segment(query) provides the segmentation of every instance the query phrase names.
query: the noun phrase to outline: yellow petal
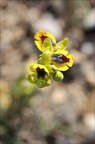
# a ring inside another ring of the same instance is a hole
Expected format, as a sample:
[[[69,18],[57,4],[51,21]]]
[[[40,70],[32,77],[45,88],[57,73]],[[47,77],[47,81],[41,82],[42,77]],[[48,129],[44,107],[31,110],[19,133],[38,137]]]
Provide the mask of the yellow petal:
[[[65,71],[69,69],[69,68],[65,63],[63,64],[58,64],[54,62],[53,63],[57,68],[57,69],[61,71]]]
[[[35,40],[35,42],[34,40],[35,44],[40,51],[42,51],[42,43],[39,41]]]
[[[68,53],[68,51],[66,50],[60,50],[62,49],[58,50],[53,54],[62,54],[66,56]]]
[[[43,65],[39,64],[32,64],[30,65],[30,69],[32,72],[36,72],[36,70],[39,66],[40,69],[44,69],[44,70],[48,75],[49,73],[49,72],[47,68]]]
[[[56,40],[54,35],[48,32],[46,32],[46,36],[50,38],[51,38],[51,39],[55,44],[56,42]]]
[[[68,65],[70,67],[73,65],[74,61],[74,57],[71,53],[69,56],[66,57],[70,59],[70,61],[65,64]]]
[[[30,66],[30,70],[33,72],[36,72],[37,64],[31,64]]]
[[[42,30],[38,31],[34,36],[34,39],[40,39],[41,34],[42,35],[46,35],[46,31]]]

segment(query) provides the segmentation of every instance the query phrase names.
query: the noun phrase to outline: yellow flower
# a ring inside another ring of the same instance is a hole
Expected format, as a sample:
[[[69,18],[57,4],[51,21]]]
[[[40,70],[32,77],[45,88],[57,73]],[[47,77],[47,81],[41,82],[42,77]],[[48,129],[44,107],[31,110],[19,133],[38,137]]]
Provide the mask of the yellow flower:
[[[53,34],[50,33],[45,31],[46,30],[41,30],[34,35],[35,43],[37,47],[41,52],[42,50],[42,46],[43,42],[46,38],[50,38],[52,43],[52,44],[56,44],[56,40]]]
[[[38,64],[31,64],[30,66],[30,70],[33,72],[37,73],[38,77],[38,78],[43,77],[44,77],[45,73],[48,75],[49,75],[49,71],[48,70],[44,65]]]
[[[28,75],[28,79],[31,83],[35,84],[39,87],[41,88],[42,87],[49,86],[51,84],[49,72],[47,68],[43,65],[39,64],[31,64],[30,66],[30,70],[33,72]]]
[[[57,69],[61,71],[65,71],[69,69],[69,66],[70,68],[73,64],[74,62],[74,56],[71,54],[68,55],[68,51],[64,50],[57,50],[52,56],[52,64],[54,64],[57,68]]]

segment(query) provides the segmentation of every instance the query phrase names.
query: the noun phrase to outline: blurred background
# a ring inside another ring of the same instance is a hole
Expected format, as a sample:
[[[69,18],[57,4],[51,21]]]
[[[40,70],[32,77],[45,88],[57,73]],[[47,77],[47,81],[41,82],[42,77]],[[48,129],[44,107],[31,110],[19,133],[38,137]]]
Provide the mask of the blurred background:
[[[95,38],[95,0],[27,0],[0,0],[0,5],[1,11],[0,20],[1,42],[1,57],[0,61],[1,65],[1,87],[0,91],[1,95],[0,98],[1,102],[0,109],[0,133],[1,137],[0,144],[95,144],[95,137],[94,139],[95,132],[95,96],[95,88],[94,90],[95,82],[94,70]],[[65,37],[69,37],[69,43],[67,48],[69,52],[73,54],[75,58],[74,66],[67,71],[63,73],[65,77],[61,82],[52,81],[51,86],[44,88],[39,88],[34,85],[30,84],[27,79],[27,75],[29,72],[29,65],[32,63],[36,63],[38,59],[40,53],[34,44],[34,34],[41,29],[48,31],[54,34],[57,40],[57,42],[64,39]]]

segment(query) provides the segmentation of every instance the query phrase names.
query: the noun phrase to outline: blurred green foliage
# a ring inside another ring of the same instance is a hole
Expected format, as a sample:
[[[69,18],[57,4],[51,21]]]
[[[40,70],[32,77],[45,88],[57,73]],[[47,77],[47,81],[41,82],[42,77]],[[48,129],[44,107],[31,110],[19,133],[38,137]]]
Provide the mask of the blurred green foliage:
[[[23,119],[22,112],[23,114],[23,109],[25,109],[25,107],[29,107],[30,101],[32,101],[32,97],[37,93],[37,91],[34,85],[30,84],[27,79],[25,75],[21,74],[23,75],[21,75],[16,79],[12,85],[10,85],[10,92],[6,93],[6,97],[4,99],[4,92],[2,92],[2,96],[3,96],[1,100],[2,104],[2,105],[0,112],[1,117],[0,122],[1,123],[0,126],[0,134],[2,141],[6,144],[18,144],[17,140],[16,139],[16,135],[18,130],[19,130],[23,123]],[[6,108],[5,106],[8,102],[8,106]],[[8,98],[10,98],[11,96],[11,103]],[[7,96],[11,95],[10,96],[10,97]],[[6,102],[5,100],[6,98]]]
[[[18,102],[23,104],[24,105],[29,105],[29,102],[33,95],[35,95],[36,91],[37,92],[34,85],[30,84],[27,79],[25,75],[20,75],[22,76],[19,76],[17,80],[13,83],[12,88],[12,94],[14,97]]]

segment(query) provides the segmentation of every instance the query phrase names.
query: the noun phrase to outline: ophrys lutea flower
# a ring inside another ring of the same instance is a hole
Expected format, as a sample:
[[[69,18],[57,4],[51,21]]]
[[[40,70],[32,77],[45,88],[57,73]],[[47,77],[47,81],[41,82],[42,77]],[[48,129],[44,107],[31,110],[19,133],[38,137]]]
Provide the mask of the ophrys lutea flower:
[[[30,67],[31,72],[28,76],[28,80],[32,83],[37,85],[37,86],[41,88],[44,87],[49,86],[51,83],[51,78],[52,78],[57,81],[61,81],[64,77],[62,71],[65,71],[69,69],[73,65],[74,61],[74,56],[72,54],[68,54],[68,51],[66,49],[68,45],[68,38],[65,38],[61,41],[57,43],[56,44],[56,40],[54,36],[54,35],[44,30],[41,30],[37,32],[34,37],[35,41],[35,43],[37,47],[41,52],[40,57],[39,55],[38,63],[36,64],[31,64]]]
[[[39,87],[41,88],[42,87],[49,86],[51,84],[49,72],[47,68],[43,65],[39,64],[31,64],[30,66],[30,70],[33,72],[28,75],[28,79],[31,83],[35,84]]]
[[[65,71],[69,69],[70,66],[71,68],[74,62],[74,56],[71,54],[68,55],[68,51],[66,50],[57,50],[52,56],[52,64],[56,66],[58,70],[63,71]]]
[[[53,47],[51,42],[49,38],[46,38],[43,43],[42,48],[43,51],[41,55],[40,54],[39,63],[44,65],[48,65],[48,67],[52,65],[56,66],[57,70],[64,71],[68,70],[70,66],[71,67],[73,65],[74,59],[73,55],[71,54],[68,55],[68,51],[66,49],[65,51],[66,47],[67,43],[68,45],[68,40],[67,38],[60,42],[59,42],[57,46],[58,46],[58,50],[56,46],[56,49]]]
[[[45,31],[46,30],[41,30],[34,35],[35,43],[37,47],[41,52],[42,50],[42,45],[44,41],[46,38],[50,38],[50,39],[52,43],[52,44],[56,44],[56,40],[53,34],[50,33]]]

